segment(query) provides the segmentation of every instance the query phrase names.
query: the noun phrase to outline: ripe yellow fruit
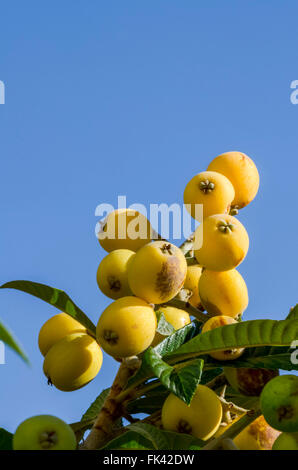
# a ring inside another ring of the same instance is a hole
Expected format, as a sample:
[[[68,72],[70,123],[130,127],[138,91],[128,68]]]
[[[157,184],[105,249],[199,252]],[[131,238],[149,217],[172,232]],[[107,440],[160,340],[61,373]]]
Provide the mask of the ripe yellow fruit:
[[[128,284],[128,275],[127,268],[130,261],[135,254],[133,251],[125,249],[118,249],[120,250],[115,250],[108,254],[101,262],[97,271],[97,282],[100,289],[105,295],[114,300],[126,296],[131,295],[131,291]]]
[[[194,265],[192,266],[188,266],[187,271],[186,278],[184,284],[184,288],[190,291],[190,297],[187,299],[189,303],[193,306],[197,308],[201,308],[201,301],[199,293],[199,282],[202,272],[202,268],[198,265]]]
[[[235,190],[235,197],[231,206],[241,209],[250,203],[257,194],[259,186],[259,173],[253,161],[248,156],[240,152],[234,151],[222,154],[216,157],[208,166],[208,170],[218,172],[227,177],[231,182]]]
[[[247,308],[248,302],[248,293],[246,284],[240,273],[236,269],[220,272],[205,269],[202,274],[199,281],[199,292],[202,304],[209,314],[214,315],[225,315],[235,318]]]
[[[249,425],[240,432],[233,440],[236,446],[241,450],[271,450],[274,442],[278,436],[279,436],[280,432],[274,429],[267,424],[263,416],[261,415]],[[228,425],[224,427],[220,427],[215,436],[217,438],[221,436],[228,428],[237,421],[241,417],[237,417],[233,422]]]
[[[118,249],[127,249],[135,252],[152,240],[154,233],[150,223],[145,216],[137,211],[130,209],[118,209],[109,214],[106,219],[102,229],[97,235],[99,242],[103,249],[109,252]]]
[[[233,318],[228,316],[221,315],[219,316],[215,316],[207,320],[202,329],[202,333],[212,330],[216,328],[231,324],[238,323]],[[244,348],[237,348],[233,349],[215,351],[208,354],[215,359],[222,361],[233,360],[241,356],[244,352]]]
[[[201,440],[207,440],[213,436],[219,428],[222,418],[222,408],[220,400],[214,391],[203,385],[198,385],[196,392],[189,406],[173,394],[170,394],[166,399],[162,408],[162,423],[165,430],[190,434]]]
[[[138,251],[129,264],[128,269],[128,277],[129,285],[134,295],[143,299],[150,303],[159,304],[164,303],[172,299],[178,293],[184,282],[187,271],[187,264],[184,256],[181,250],[173,244],[163,241],[155,241],[143,247]]]
[[[225,271],[233,269],[241,263],[245,257],[247,253],[249,245],[249,238],[245,228],[234,216],[217,214],[206,218],[202,224],[196,229],[194,243],[194,249],[195,256],[199,264],[207,269],[214,271]]]
[[[154,338],[157,325],[156,315],[152,306],[140,298],[129,296],[115,301],[106,308],[99,319],[96,332],[98,342],[100,343],[105,352],[114,357],[120,358],[138,355],[150,346]]]
[[[235,196],[235,191],[230,180],[220,173],[213,171],[205,171],[194,176],[187,185],[184,192],[184,202],[186,208],[193,218],[201,222],[201,212],[196,210],[196,205],[201,204],[203,205],[203,218],[213,214],[228,213],[232,202]]]
[[[177,330],[185,326],[191,322],[189,314],[183,310],[175,307],[161,305],[158,310],[158,311],[162,312],[167,322],[171,324],[175,330]],[[160,343],[160,342],[166,338],[166,337],[156,331],[153,341],[151,345],[153,347]]]
[[[43,356],[45,356],[52,346],[62,339],[66,336],[73,333],[87,333],[86,328],[73,318],[69,315],[65,313],[60,313],[50,318],[42,327],[39,333],[38,342],[39,348]]]
[[[43,368],[45,374],[51,384],[55,385],[55,387],[62,391],[71,391],[76,390],[84,386],[94,379],[101,367],[103,358],[101,349],[96,341],[89,335],[82,333],[75,333],[67,336],[52,346],[45,358]]]

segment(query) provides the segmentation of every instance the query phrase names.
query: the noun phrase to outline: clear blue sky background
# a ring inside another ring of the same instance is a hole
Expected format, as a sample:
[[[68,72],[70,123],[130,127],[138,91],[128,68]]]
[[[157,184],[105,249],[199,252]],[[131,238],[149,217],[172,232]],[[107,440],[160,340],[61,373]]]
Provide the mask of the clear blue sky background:
[[[128,203],[181,203],[185,184],[194,174],[205,169],[212,158],[225,151],[239,149],[254,158],[260,172],[261,184],[258,196],[239,216],[250,234],[251,245],[248,256],[240,268],[249,288],[250,302],[245,319],[266,318],[282,319],[297,301],[297,191],[298,107],[290,103],[290,82],[298,78],[297,1],[284,2],[271,0],[227,1],[166,0],[136,1],[54,0],[50,2],[13,1],[1,2],[0,55],[0,79],[6,83],[6,105],[0,105],[0,207],[1,211],[0,252],[0,283],[16,279],[30,279],[64,289],[95,322],[109,301],[98,290],[95,279],[97,267],[104,254],[94,235],[95,207],[102,202],[115,204],[118,193],[127,195]],[[15,332],[32,361],[29,369],[12,351],[7,351],[6,365],[0,366],[0,425],[12,431],[24,418],[41,413],[54,414],[69,422],[77,421],[102,389],[110,384],[118,365],[106,355],[102,371],[90,385],[74,393],[63,393],[47,386],[42,370],[42,357],[37,348],[37,338],[40,327],[56,310],[39,300],[15,291],[0,291],[0,317]]]

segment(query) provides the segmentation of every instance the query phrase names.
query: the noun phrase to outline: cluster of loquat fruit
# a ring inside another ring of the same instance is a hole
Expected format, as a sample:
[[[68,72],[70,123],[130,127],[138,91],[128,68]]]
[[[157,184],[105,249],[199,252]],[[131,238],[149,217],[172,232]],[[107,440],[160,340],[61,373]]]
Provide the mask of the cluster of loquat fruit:
[[[113,301],[103,312],[98,321],[95,336],[69,315],[61,313],[53,317],[44,324],[39,335],[39,346],[41,353],[45,356],[43,369],[48,381],[62,391],[71,391],[81,388],[95,378],[101,367],[103,358],[101,348],[118,361],[128,357],[141,355],[148,347],[155,346],[165,338],[157,329],[159,312],[163,314],[166,321],[177,331],[192,321],[187,309],[177,308],[172,301],[182,297],[189,304],[202,312],[207,311],[208,319],[201,328],[203,332],[239,321],[248,304],[248,293],[245,281],[236,268],[245,258],[249,245],[249,238],[245,228],[236,217],[238,211],[248,205],[256,196],[259,185],[259,174],[254,162],[245,154],[238,152],[229,152],[218,156],[210,164],[206,170],[193,177],[186,186],[184,193],[184,202],[192,217],[197,218],[197,204],[203,205],[203,219],[191,239],[192,246],[187,252],[163,239],[154,240],[154,231],[149,221],[141,214],[131,209],[121,209],[111,212],[107,217],[98,238],[103,249],[108,253],[98,266],[97,281],[99,289]],[[223,429],[223,406],[218,396],[210,387],[199,384],[189,407],[172,393],[167,397],[162,408],[162,424],[164,429],[191,434],[199,439],[206,440],[221,433]],[[260,395],[264,386],[278,372],[259,369],[239,369],[225,367],[225,375],[232,386],[247,395]],[[252,449],[271,448],[279,432],[269,426],[262,415],[238,436],[235,441],[240,449]],[[232,361],[243,354],[243,348],[210,352],[210,356],[219,361]],[[146,236],[135,237],[136,227]],[[230,423],[240,416],[229,413]]]

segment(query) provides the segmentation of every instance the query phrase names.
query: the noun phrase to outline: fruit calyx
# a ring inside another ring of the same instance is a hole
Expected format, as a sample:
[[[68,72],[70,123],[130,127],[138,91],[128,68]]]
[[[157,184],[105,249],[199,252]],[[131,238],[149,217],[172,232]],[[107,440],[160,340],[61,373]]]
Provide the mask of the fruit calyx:
[[[173,255],[174,254],[172,248],[171,244],[169,243],[165,243],[165,245],[164,243],[160,249],[161,250],[163,254]]]
[[[56,432],[54,431],[46,431],[41,434],[39,439],[40,445],[44,450],[50,449],[52,447],[58,442],[58,437]]]
[[[178,432],[180,433],[191,434],[192,430],[192,429],[191,425],[186,421],[187,420],[181,419],[178,424],[177,429]]]
[[[118,335],[115,331],[111,330],[104,330],[103,335],[104,340],[108,342],[108,343],[113,345],[117,344],[118,340],[119,340],[119,336]]]
[[[203,181],[200,181],[199,186],[200,190],[205,194],[211,193],[215,188],[215,184],[211,182],[207,179]]]
[[[117,292],[121,289],[121,284],[119,280],[114,276],[109,276],[107,280],[108,280],[108,283],[111,290]]]
[[[234,225],[225,221],[220,221],[218,225],[218,230],[222,232],[223,233],[229,233],[233,231],[234,229]]]

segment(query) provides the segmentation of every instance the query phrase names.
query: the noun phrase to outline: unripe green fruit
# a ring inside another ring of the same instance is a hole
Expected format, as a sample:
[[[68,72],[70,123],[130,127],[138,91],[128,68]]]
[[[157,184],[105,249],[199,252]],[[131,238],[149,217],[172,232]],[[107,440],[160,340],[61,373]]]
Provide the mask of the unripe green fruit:
[[[259,396],[267,383],[279,374],[278,370],[273,370],[258,368],[260,369],[246,368],[235,368],[225,367],[224,372],[227,379],[232,388],[242,394],[248,396]]]
[[[35,416],[26,420],[19,425],[13,437],[13,450],[75,450],[77,446],[75,434],[69,425],[57,417],[49,415],[41,415],[39,416]]]
[[[97,283],[100,289],[105,295],[114,300],[132,294],[128,284],[128,265],[130,261],[135,254],[133,251],[125,249],[119,249],[111,252],[104,258],[99,265],[97,273]]]
[[[298,432],[294,432],[296,433],[281,433],[277,439],[275,441],[273,445],[272,450],[298,450]]]
[[[267,422],[274,428],[280,431],[287,432],[298,432],[298,377],[294,375],[281,375],[273,379],[265,386],[261,394],[260,403],[262,412]]]

